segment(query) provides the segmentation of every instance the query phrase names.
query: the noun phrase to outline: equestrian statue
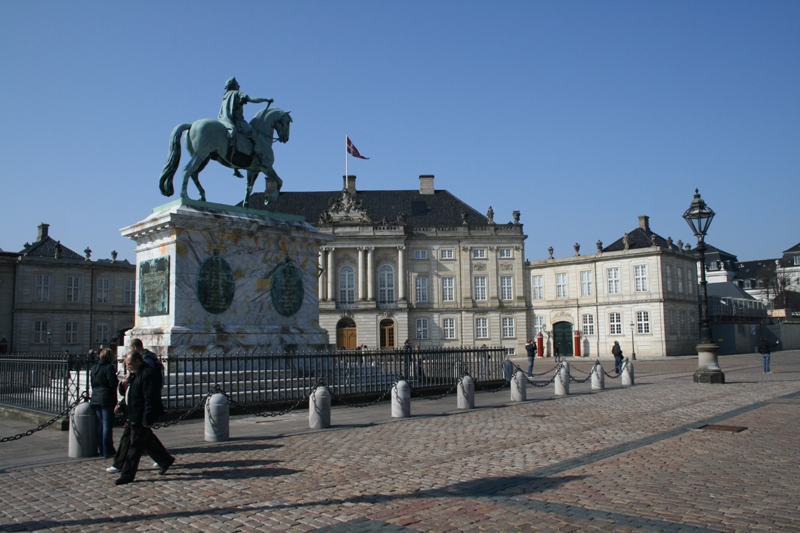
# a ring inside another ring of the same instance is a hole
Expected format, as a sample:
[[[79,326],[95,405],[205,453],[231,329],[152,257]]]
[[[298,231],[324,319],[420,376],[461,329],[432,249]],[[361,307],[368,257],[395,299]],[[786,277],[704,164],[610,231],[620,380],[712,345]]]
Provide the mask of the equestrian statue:
[[[180,163],[182,134],[187,130],[186,147],[191,157],[183,172],[182,199],[188,199],[187,186],[191,178],[200,193],[200,201],[206,201],[205,192],[199,181],[199,174],[212,159],[233,170],[236,177],[243,177],[239,169],[247,170],[245,198],[242,205],[249,208],[249,198],[259,173],[264,173],[267,182],[272,181],[277,185],[270,196],[265,196],[265,205],[277,198],[282,186],[282,181],[273,168],[274,156],[272,145],[276,140],[282,143],[288,143],[292,119],[289,111],[269,107],[274,100],[267,98],[253,98],[242,92],[236,78],[230,78],[225,84],[225,93],[218,120],[202,119],[190,124],[180,124],[174,128],[170,138],[170,148],[168,158],[160,177],[159,186],[163,195],[170,196],[174,195],[173,179]],[[267,107],[257,112],[249,124],[243,119],[243,104],[267,102]],[[273,131],[277,133],[277,139],[273,139]]]

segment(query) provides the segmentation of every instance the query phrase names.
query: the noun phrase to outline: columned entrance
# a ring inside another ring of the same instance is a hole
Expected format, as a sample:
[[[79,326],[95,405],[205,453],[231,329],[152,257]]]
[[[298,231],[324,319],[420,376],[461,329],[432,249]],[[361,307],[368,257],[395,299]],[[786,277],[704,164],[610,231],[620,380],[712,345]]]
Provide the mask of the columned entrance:
[[[336,330],[337,332],[337,348],[341,349],[352,350],[357,347],[357,330],[355,322],[350,318],[342,318],[337,324]]]
[[[380,320],[380,349],[391,349],[396,348],[396,343],[395,324],[393,320],[387,319]]]
[[[555,348],[558,347],[561,356],[573,356],[573,325],[568,322],[558,322],[553,325],[553,353],[555,353]]]

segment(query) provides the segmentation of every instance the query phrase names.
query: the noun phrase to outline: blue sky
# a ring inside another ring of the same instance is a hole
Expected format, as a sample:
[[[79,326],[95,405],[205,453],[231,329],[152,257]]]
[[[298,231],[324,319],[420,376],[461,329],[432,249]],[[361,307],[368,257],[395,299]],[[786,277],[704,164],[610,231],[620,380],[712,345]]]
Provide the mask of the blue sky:
[[[558,257],[571,255],[574,242],[591,254],[598,239],[609,244],[637,226],[637,215],[650,215],[651,228],[661,236],[696,243],[682,217],[696,186],[716,214],[707,242],[747,260],[775,257],[800,241],[798,199],[800,164],[800,1],[595,1],[209,2],[54,2],[0,2],[0,97],[4,107],[0,167],[4,210],[0,210],[0,249],[14,251],[35,240],[38,223],[49,222],[51,235],[79,253],[88,245],[96,258],[108,258],[113,248],[124,259],[135,260],[134,243],[120,236],[119,229],[144,219],[155,207],[174,199],[161,196],[157,183],[174,125],[217,115],[226,78],[235,75],[248,95],[275,98],[274,106],[293,111],[291,142],[276,146],[276,167],[287,191],[339,190],[343,184],[345,133],[370,161],[349,160],[361,190],[417,189],[419,174],[435,174],[436,189],[446,189],[480,211],[493,207],[496,222],[511,221],[511,210],[520,210],[527,237],[526,256],[533,260],[546,258],[549,245]],[[245,183],[214,162],[200,176],[209,201],[232,204],[242,201]],[[250,103],[244,110],[248,120],[263,105]]]

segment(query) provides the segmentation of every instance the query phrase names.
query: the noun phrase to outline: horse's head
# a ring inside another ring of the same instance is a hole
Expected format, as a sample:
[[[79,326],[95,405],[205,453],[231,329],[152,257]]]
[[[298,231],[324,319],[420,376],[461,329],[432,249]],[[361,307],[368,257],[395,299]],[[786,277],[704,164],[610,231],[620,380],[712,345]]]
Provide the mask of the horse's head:
[[[286,111],[278,108],[266,108],[257,112],[249,125],[260,133],[271,138],[273,129],[278,135],[278,141],[285,144],[289,139],[291,118],[290,111]]]

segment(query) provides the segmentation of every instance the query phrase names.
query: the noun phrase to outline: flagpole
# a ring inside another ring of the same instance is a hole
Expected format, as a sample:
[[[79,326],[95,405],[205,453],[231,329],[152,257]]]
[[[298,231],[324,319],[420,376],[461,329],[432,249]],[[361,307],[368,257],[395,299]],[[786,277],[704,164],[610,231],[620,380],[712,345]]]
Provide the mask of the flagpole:
[[[348,172],[348,158],[347,143],[348,135],[346,134],[345,150],[345,154],[346,168],[344,181],[346,189],[346,187]]]

